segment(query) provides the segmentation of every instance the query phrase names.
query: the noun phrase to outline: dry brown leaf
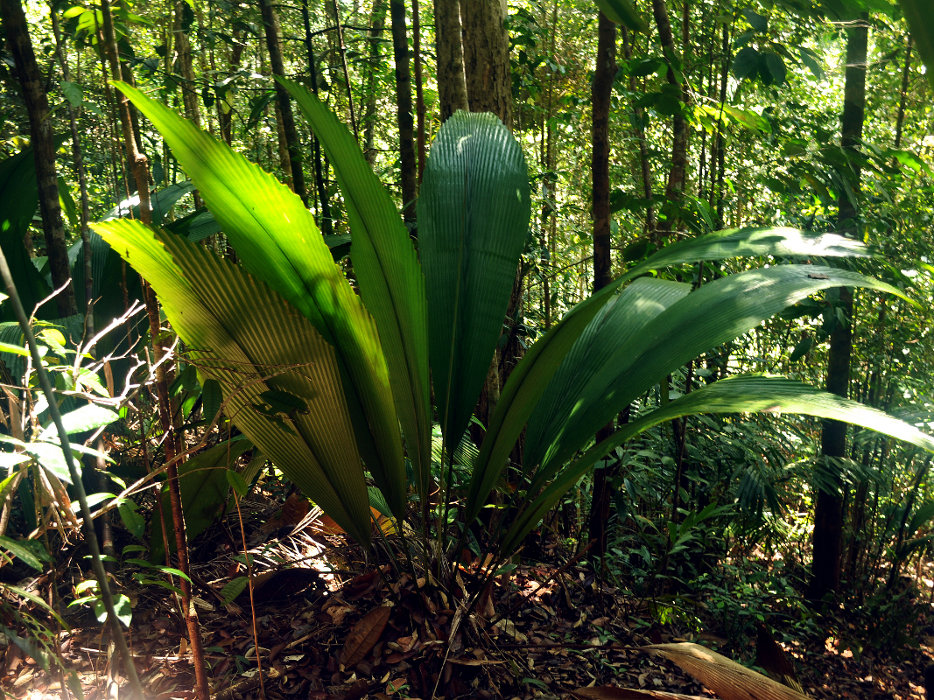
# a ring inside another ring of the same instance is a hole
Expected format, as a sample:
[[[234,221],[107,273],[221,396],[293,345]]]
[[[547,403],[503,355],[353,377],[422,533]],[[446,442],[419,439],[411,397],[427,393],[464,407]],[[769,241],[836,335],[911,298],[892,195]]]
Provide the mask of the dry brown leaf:
[[[640,647],[644,650],[658,654],[672,661],[706,687],[714,692],[724,700],[803,700],[809,697],[745,667],[726,657],[695,643],[683,642]]]
[[[361,661],[373,648],[388,623],[391,611],[389,607],[381,606],[372,610],[356,623],[350,633],[341,652],[339,660],[346,667],[354,666]]]
[[[598,686],[594,687],[582,688],[572,691],[571,695],[582,700],[638,700],[646,698],[651,698],[657,700],[710,700],[699,696],[693,696],[669,692],[631,689],[608,686]]]
[[[504,664],[505,660],[493,659],[480,659],[469,657],[458,657],[456,658],[449,658],[447,662],[454,664],[465,666],[477,667],[491,665],[497,665]]]

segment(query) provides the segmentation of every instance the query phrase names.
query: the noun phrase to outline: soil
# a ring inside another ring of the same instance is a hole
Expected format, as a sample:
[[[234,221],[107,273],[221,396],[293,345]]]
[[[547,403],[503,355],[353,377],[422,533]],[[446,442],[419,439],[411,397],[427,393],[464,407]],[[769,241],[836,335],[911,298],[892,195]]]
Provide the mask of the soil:
[[[901,648],[859,648],[859,627],[839,615],[833,626],[850,634],[815,633],[796,638],[793,631],[761,627],[759,637],[727,639],[713,631],[658,621],[658,608],[598,580],[585,558],[552,548],[553,562],[518,566],[483,585],[477,564],[460,568],[454,581],[443,587],[427,579],[396,571],[387,563],[365,563],[361,552],[311,512],[296,525],[283,524],[281,515],[255,528],[252,538],[254,585],[237,593],[238,580],[245,583],[244,557],[235,545],[240,529],[231,527],[227,536],[193,547],[192,573],[213,698],[307,698],[311,700],[373,698],[528,698],[617,697],[608,687],[718,698],[676,665],[645,648],[657,644],[693,642],[771,671],[773,676],[796,676],[804,692],[814,698],[924,698],[923,675],[934,656],[934,637],[925,637],[927,618],[914,622],[918,637]],[[196,698],[186,629],[174,596],[155,584],[142,585],[125,571],[115,577],[134,604],[129,640],[148,698]],[[61,655],[80,680],[87,700],[118,697],[116,687],[127,686],[116,657],[93,617],[71,608],[65,612],[72,629],[59,633]],[[47,673],[12,644],[0,658],[0,687],[9,697],[34,699],[69,697],[62,689],[62,674]],[[930,603],[919,607],[930,618]]]

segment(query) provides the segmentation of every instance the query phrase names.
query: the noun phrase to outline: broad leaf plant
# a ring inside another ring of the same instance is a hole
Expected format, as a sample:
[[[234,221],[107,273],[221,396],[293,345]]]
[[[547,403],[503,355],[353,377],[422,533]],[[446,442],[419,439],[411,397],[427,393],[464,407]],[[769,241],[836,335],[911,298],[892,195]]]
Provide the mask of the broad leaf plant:
[[[160,131],[237,252],[240,266],[168,231],[126,219],[99,223],[94,229],[151,284],[202,375],[221,384],[229,418],[278,468],[354,538],[367,545],[373,532],[371,502],[388,510],[409,560],[424,570],[443,571],[442,562],[457,562],[466,535],[504,478],[514,446],[525,430],[524,463],[511,466],[512,498],[488,539],[495,563],[512,557],[543,517],[600,459],[638,433],[672,418],[699,413],[792,412],[851,422],[934,451],[934,439],[885,413],[782,377],[745,375],[717,381],[641,415],[608,438],[595,443],[595,431],[691,359],[744,333],[803,298],[843,285],[903,296],[897,288],[855,272],[816,264],[774,264],[721,278],[697,288],[653,274],[670,266],[748,256],[787,260],[868,255],[860,243],[835,235],[780,228],[727,230],[669,245],[578,305],[530,347],[506,383],[465,478],[452,468],[494,353],[529,226],[529,184],[523,153],[509,131],[493,115],[457,113],[442,126],[432,147],[417,206],[417,241],[410,235],[388,193],[367,164],[352,135],[320,101],[300,85],[283,81],[322,143],[335,170],[349,217],[355,290],[333,258],[310,212],[290,190],[228,147],[126,84],[117,85]],[[441,465],[432,463],[433,424],[441,426]]]

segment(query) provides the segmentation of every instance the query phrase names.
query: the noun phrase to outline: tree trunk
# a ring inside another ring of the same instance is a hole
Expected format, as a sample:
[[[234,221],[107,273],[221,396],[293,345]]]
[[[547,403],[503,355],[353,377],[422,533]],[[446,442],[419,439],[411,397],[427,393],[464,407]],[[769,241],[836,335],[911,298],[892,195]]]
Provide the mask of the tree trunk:
[[[227,145],[232,145],[232,109],[222,106],[228,102],[218,99],[218,119],[221,136],[224,141]],[[245,45],[242,41],[240,34],[235,29],[232,33],[232,39],[234,44],[230,52],[228,63],[228,75],[232,75],[237,72],[241,64],[242,55]]]
[[[829,474],[821,483],[830,482],[831,490],[818,489],[814,521],[812,579],[809,593],[812,600],[818,601],[826,595],[839,589],[841,569],[841,543],[843,524],[843,483],[838,460],[846,455],[846,423],[828,420],[822,423],[821,453]],[[861,139],[864,115],[868,25],[865,15],[848,28],[841,145],[855,156]],[[846,319],[831,332],[826,390],[847,397],[850,374],[850,359],[853,342],[852,332],[853,298],[850,288],[840,288],[838,306]],[[858,207],[841,188],[838,198],[840,203],[837,224],[838,232],[853,236],[858,233]],[[849,163],[850,171],[840,175],[848,179],[853,196],[858,196],[860,188],[860,166],[854,156]]]
[[[404,219],[408,222],[415,222],[415,206],[417,177],[414,138],[414,125],[412,109],[411,80],[409,65],[409,56],[405,22],[405,0],[390,0],[390,8],[395,69],[397,105],[397,119],[400,143],[400,161],[402,198]]]
[[[283,155],[282,169],[291,175],[292,189],[305,202],[307,198],[302,163],[302,150],[295,125],[294,117],[288,92],[276,81],[275,86],[277,101],[277,115],[280,121],[285,147],[288,153],[287,158]],[[284,67],[281,50],[279,21],[271,0],[260,0],[266,42],[273,76],[285,77]]]
[[[363,144],[363,153],[368,163],[372,166],[375,161],[376,151],[374,147],[375,129],[377,118],[377,90],[376,79],[379,65],[381,61],[380,42],[384,26],[386,14],[386,6],[384,0],[373,0],[370,29],[367,34],[368,42],[368,58],[365,82],[366,88],[362,117],[364,133]]]
[[[186,23],[186,10],[192,12],[190,6],[183,0],[179,0],[175,4],[174,11],[175,15],[173,30],[175,41],[175,69],[185,82],[181,85],[185,117],[200,128],[201,122],[198,100],[198,95],[192,63],[192,53]]]
[[[644,109],[634,102],[632,106],[633,114],[633,128],[638,144],[638,174],[633,178],[640,181],[642,185],[643,194],[647,202],[645,218],[645,232],[650,237],[654,237],[657,224],[654,204],[652,203],[653,189],[651,166],[649,159],[648,146],[645,130],[647,117]],[[633,51],[631,38],[627,29],[623,26],[622,31],[624,42],[624,53],[627,60],[631,59]],[[628,80],[629,89],[634,95],[637,91],[636,77],[630,73]]]
[[[612,282],[611,267],[611,228],[609,164],[610,151],[609,132],[609,121],[612,89],[617,70],[616,57],[616,25],[600,11],[598,26],[598,42],[595,71],[592,86],[592,205],[593,227],[593,291],[597,292]],[[607,524],[610,508],[609,465],[595,471],[588,530],[591,541],[595,542],[594,555],[603,556],[607,549]],[[612,423],[599,430],[595,439],[599,442],[613,434]]]
[[[440,110],[442,122],[458,110],[468,110],[468,104],[459,0],[434,0],[435,26],[437,65],[437,80],[439,92]]]
[[[312,146],[315,177],[315,185],[320,206],[320,214],[321,230],[324,235],[333,235],[333,224],[327,187],[324,176],[327,169],[323,166],[320,144],[316,136],[312,133]],[[317,64],[313,47],[308,6],[308,0],[302,0],[301,6],[305,36],[305,42],[311,87],[314,94],[318,96],[318,83]]]
[[[512,128],[512,86],[509,59],[509,42],[505,27],[506,9],[505,0],[461,0],[461,12],[463,35],[464,69],[469,108],[473,112],[491,112],[497,115],[508,128]]]
[[[61,214],[55,160],[55,146],[48,100],[29,35],[24,10],[19,0],[1,0],[0,7],[8,46],[15,63],[15,72],[22,88],[30,125],[30,132],[37,178],[40,211],[53,285],[56,289],[63,288],[56,298],[58,314],[63,317],[77,313],[74,290],[70,282],[70,270],[65,239],[64,225]]]
[[[418,175],[418,182],[420,182],[425,165],[426,157],[425,100],[424,102],[421,56],[420,34],[421,28],[419,5],[419,0],[412,0],[413,63],[413,69],[416,99],[416,119]]]
[[[331,7],[335,22],[338,49],[340,54],[342,71],[347,94],[349,114],[352,130],[356,139],[359,141],[359,136],[349,73],[347,59],[347,49],[345,44],[339,9],[337,4],[337,0],[331,0]]]
[[[678,213],[686,184],[687,162],[687,150],[689,134],[689,126],[682,111],[678,111],[673,117],[672,126],[673,133],[671,163],[666,191],[666,207],[669,211],[667,226],[669,232],[677,227],[679,218]],[[669,84],[680,88],[681,98],[684,110],[689,109],[691,102],[690,94],[680,73],[682,66],[681,57],[674,44],[673,35],[664,0],[652,0],[652,6],[660,41],[668,66],[666,76]],[[685,44],[683,50],[687,51],[687,22],[683,24]],[[686,0],[684,12],[688,13],[688,5]],[[674,71],[677,65],[679,72]]]

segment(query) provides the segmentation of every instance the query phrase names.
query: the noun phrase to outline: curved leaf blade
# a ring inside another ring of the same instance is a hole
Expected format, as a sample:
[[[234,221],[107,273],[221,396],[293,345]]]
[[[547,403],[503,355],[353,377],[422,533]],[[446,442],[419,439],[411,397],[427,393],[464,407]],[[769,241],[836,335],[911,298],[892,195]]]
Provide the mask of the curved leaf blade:
[[[362,297],[376,324],[386,357],[395,402],[411,459],[418,472],[419,495],[427,498],[430,463],[430,403],[428,369],[428,328],[424,278],[411,238],[386,190],[364,158],[353,135],[322,102],[302,86],[288,80],[277,78],[297,102],[332,163],[345,200],[352,232],[351,257]]]
[[[798,300],[827,288],[843,286],[863,287],[900,295],[900,291],[878,280],[840,269],[807,265],[783,265],[770,268],[750,270],[713,281],[673,304],[653,318],[646,318],[641,333],[615,349],[602,368],[572,395],[563,397],[573,408],[563,419],[546,420],[543,415],[549,408],[541,404],[530,420],[530,436],[526,453],[531,464],[542,464],[537,480],[550,478],[559,465],[589,441],[597,428],[605,424],[620,410],[670,372],[707,350],[737,337]],[[533,424],[539,421],[541,425],[535,427],[536,442],[532,442]]]
[[[666,247],[621,276],[610,285],[572,308],[558,323],[536,342],[510,375],[491,418],[473,473],[466,505],[468,521],[473,519],[483,506],[484,501],[504,468],[512,448],[542,397],[550,381],[579,336],[604,305],[612,302],[622,286],[646,272],[672,265],[746,256],[819,257],[864,256],[868,254],[864,245],[852,239],[830,233],[815,233],[784,227],[748,227],[719,231],[673,244]]]
[[[374,321],[335,264],[310,212],[293,192],[225,145],[125,83],[115,83],[158,129],[201,194],[209,209],[237,250],[243,265],[255,276],[264,281],[309,319],[320,334],[335,348],[358,445],[371,472],[397,515],[405,509],[405,475],[401,441],[385,359]]]
[[[911,425],[879,410],[799,382],[780,377],[760,375],[741,375],[718,381],[685,395],[646,415],[621,427],[614,435],[594,446],[570,466],[560,471],[554,480],[534,498],[511,526],[501,544],[501,551],[509,552],[529,533],[547,512],[557,504],[566,492],[604,456],[643,431],[676,418],[704,413],[739,413],[750,412],[773,413],[795,413],[840,421],[864,427],[909,443],[930,452],[934,452],[934,438]]]
[[[158,294],[170,322],[189,347],[192,361],[204,376],[219,382],[226,400],[225,410],[240,430],[349,533],[365,544],[369,539],[369,510],[367,493],[334,350],[308,320],[260,280],[178,236],[157,232],[133,220],[98,223],[94,228],[132,265],[145,276]],[[293,406],[277,405],[269,399],[279,395],[293,398]]]
[[[429,297],[429,357],[443,432],[448,445],[456,444],[465,430],[485,378],[502,326],[519,259],[528,234],[530,207],[528,178],[524,155],[509,131],[494,115],[458,112],[446,121],[433,144],[417,205],[420,251]]]

